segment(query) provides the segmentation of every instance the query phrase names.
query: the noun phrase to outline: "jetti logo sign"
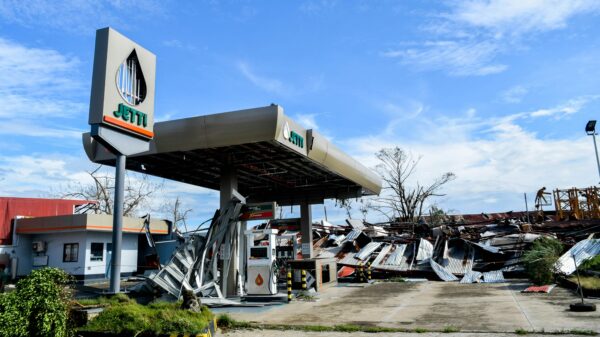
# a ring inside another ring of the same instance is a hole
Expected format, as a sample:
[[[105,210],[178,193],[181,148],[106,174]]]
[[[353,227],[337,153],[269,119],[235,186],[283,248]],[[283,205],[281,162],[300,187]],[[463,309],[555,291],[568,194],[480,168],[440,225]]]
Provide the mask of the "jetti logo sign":
[[[293,144],[301,148],[304,148],[304,139],[302,136],[295,132],[290,130],[290,128],[288,122],[286,121],[283,127],[283,134],[284,138]]]
[[[152,139],[154,135],[153,128],[156,56],[111,28],[105,28],[97,31],[92,88],[89,123],[93,125],[102,125],[112,128],[116,131],[147,140]]]

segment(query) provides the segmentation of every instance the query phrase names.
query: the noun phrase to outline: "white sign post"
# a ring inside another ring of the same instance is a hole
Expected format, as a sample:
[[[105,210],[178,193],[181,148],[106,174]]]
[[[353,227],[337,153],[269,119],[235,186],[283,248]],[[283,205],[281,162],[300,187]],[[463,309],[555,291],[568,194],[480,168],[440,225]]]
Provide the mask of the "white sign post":
[[[120,282],[124,185],[124,179],[126,163],[126,156],[147,151],[149,147],[149,141],[153,138],[156,56],[111,28],[97,29],[89,117],[92,137],[102,144],[116,156],[115,189],[113,215],[112,255],[110,281],[110,293],[120,293]]]

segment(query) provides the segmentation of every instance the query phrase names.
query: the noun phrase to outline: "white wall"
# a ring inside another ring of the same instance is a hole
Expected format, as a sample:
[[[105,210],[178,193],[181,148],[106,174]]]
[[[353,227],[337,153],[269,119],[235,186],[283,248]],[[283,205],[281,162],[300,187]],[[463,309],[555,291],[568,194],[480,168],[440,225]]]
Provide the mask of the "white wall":
[[[60,268],[73,275],[84,275],[85,271],[85,262],[86,258],[85,249],[85,232],[80,232],[43,234],[31,235],[31,241],[42,241],[46,242],[46,254],[48,257],[48,266]],[[69,243],[79,243],[78,259],[77,262],[63,262],[63,258],[64,244]],[[31,256],[35,255],[33,252],[30,243],[29,250]],[[31,267],[34,269],[42,267]],[[21,262],[18,263],[21,267]],[[25,236],[21,236],[22,239]],[[28,264],[31,266],[32,263]]]
[[[86,238],[86,250],[85,273],[87,275],[105,274],[107,267],[107,243],[112,242],[112,233],[108,232],[94,232],[88,231]],[[121,262],[121,273],[131,273],[137,271],[138,239],[138,234],[124,233],[122,241]],[[91,244],[94,243],[104,243],[103,257],[102,261],[91,261]]]
[[[32,241],[42,241],[46,242],[47,246],[46,252],[39,255],[48,255],[48,266],[60,268],[73,275],[103,275],[106,273],[107,255],[107,244],[112,242],[112,232],[102,232],[82,231],[80,232],[43,234],[29,235],[17,235],[17,239],[14,246],[0,246],[0,253],[7,253],[18,258],[18,275],[23,276],[27,275],[34,269],[42,267],[33,267],[33,257],[35,254],[32,249]],[[132,273],[137,271],[138,243],[138,234],[124,233],[123,235],[122,248],[121,273]],[[63,252],[65,243],[79,243],[79,250],[77,262],[63,262]],[[102,242],[104,247],[102,261],[91,261],[91,242]]]

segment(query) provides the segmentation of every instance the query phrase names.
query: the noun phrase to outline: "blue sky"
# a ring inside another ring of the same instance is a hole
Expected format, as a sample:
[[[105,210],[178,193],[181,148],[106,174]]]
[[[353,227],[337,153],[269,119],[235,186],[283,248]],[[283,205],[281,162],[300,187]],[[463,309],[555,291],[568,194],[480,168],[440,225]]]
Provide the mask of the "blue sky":
[[[85,171],[94,168],[82,151],[80,135],[89,129],[87,122],[95,30],[109,25],[157,54],[156,119],[167,120],[278,103],[303,125],[318,129],[340,147],[370,167],[376,165],[374,154],[379,148],[397,145],[422,158],[416,180],[425,183],[450,170],[458,177],[444,188],[445,196],[433,201],[441,208],[455,212],[474,213],[524,209],[523,192],[532,194],[543,185],[549,189],[598,184],[592,141],[583,131],[586,120],[599,118],[600,98],[600,2],[583,0],[391,1],[73,1],[0,1],[0,195],[47,196],[86,179]],[[188,185],[167,183],[164,199],[181,195],[197,220],[208,218],[218,205],[217,193]],[[344,216],[328,202],[328,213],[335,222]],[[315,217],[321,217],[322,206],[314,206]]]

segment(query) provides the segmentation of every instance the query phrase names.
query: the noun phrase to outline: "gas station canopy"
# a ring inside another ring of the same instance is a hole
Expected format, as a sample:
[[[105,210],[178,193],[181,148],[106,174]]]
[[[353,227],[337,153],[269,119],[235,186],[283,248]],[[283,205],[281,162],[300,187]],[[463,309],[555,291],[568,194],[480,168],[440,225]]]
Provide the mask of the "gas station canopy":
[[[282,106],[273,105],[265,107],[235,111],[155,123],[154,128],[155,135],[147,152],[127,157],[126,169],[194,185],[219,190],[222,176],[234,171],[237,178],[238,190],[250,202],[276,201],[281,205],[308,203],[322,203],[324,199],[336,198],[340,199],[379,194],[382,185],[379,176],[343,152],[314,130],[305,129],[284,114]],[[84,133],[83,138],[84,148],[91,161],[101,164],[115,166],[115,156],[102,145],[91,138],[90,133]]]

